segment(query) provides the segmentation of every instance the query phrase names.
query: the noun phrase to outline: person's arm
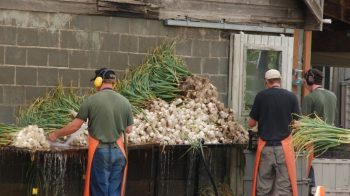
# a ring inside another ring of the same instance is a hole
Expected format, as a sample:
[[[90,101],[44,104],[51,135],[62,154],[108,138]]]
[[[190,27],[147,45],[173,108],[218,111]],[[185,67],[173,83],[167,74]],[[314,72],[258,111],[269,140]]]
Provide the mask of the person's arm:
[[[132,126],[134,123],[132,108],[132,106],[129,102],[129,107],[127,121],[127,127],[125,128],[125,132],[128,134],[132,132],[132,130],[133,126]]]
[[[248,121],[248,127],[251,128],[255,127],[257,123],[258,122],[250,117]]]
[[[125,132],[128,134],[130,134],[132,131],[133,126],[131,125],[127,127],[126,126]]]
[[[84,121],[78,118],[75,118],[75,119],[64,127],[60,129],[58,129],[50,133],[49,132],[48,138],[49,140],[54,142],[55,141],[60,137],[69,135],[73,133],[79,129],[82,125],[84,122]]]
[[[259,119],[260,111],[260,98],[259,94],[257,94],[254,100],[254,102],[251,110],[249,114],[248,125],[249,128],[252,128],[256,126],[257,124],[257,120],[254,119]]]

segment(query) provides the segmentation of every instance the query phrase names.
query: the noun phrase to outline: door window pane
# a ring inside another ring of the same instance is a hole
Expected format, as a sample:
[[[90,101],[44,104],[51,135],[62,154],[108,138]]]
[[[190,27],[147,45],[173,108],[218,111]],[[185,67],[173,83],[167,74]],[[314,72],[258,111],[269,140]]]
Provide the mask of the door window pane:
[[[245,111],[248,112],[250,111],[254,101],[254,99],[257,93],[265,88],[264,83],[264,75],[267,70],[272,69],[276,69],[281,71],[281,57],[282,51],[263,50],[249,49],[247,51],[246,71],[245,106]]]

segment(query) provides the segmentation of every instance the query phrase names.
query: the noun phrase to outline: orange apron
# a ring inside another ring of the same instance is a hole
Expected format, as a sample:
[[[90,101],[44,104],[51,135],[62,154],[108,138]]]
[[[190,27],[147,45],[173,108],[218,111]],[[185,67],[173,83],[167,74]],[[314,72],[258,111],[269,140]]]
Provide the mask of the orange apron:
[[[311,168],[312,162],[313,158],[314,160],[314,155],[313,151],[314,151],[313,145],[309,145],[308,147],[307,145],[308,150],[312,151],[311,152],[308,158],[307,169],[307,174],[309,177]]]
[[[294,196],[298,196],[296,174],[295,155],[292,143],[292,136],[290,135],[285,139],[281,142],[283,150],[285,157],[287,168],[291,184],[292,190],[292,195]],[[266,142],[259,138],[255,161],[253,179],[252,192],[252,196],[256,196],[256,188],[257,180],[258,168],[260,160],[261,153],[266,143]]]
[[[99,143],[99,141],[89,135],[88,141],[89,146],[88,151],[88,162],[87,166],[85,183],[84,192],[84,196],[89,196],[90,194],[90,177],[92,161],[94,156],[94,154]],[[128,162],[125,149],[124,146],[123,136],[120,136],[116,142],[118,146],[121,150],[123,154],[126,159],[126,162],[123,173],[123,179],[121,187],[121,195],[119,196],[124,196],[125,192],[126,179],[127,171],[127,164]]]

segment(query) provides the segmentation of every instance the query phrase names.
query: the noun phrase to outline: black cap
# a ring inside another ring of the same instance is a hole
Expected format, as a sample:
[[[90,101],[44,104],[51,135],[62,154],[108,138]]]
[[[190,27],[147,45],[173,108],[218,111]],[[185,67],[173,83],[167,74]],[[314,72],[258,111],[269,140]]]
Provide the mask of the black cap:
[[[116,78],[115,72],[114,71],[107,68],[100,68],[102,69],[95,70],[95,77],[90,80],[91,81],[95,80],[98,77],[102,77],[102,79],[110,79],[115,80]]]

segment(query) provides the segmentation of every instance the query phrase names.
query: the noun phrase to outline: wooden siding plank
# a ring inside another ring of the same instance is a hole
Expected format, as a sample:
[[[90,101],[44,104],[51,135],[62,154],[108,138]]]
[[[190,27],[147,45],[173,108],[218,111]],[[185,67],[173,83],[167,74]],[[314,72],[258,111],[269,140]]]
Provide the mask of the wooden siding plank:
[[[287,88],[288,90],[292,90],[293,72],[293,54],[294,38],[292,37],[288,37],[285,39],[288,39],[288,58],[287,75]]]
[[[0,8],[5,9],[11,9],[20,10],[33,11],[54,12],[72,13],[83,14],[97,14],[97,8],[96,4],[92,3],[71,2],[53,1],[30,0],[10,0],[12,1],[4,0],[0,0]]]
[[[297,70],[299,67],[299,43],[300,35],[300,31],[299,29],[295,29],[294,33],[294,37],[293,52],[293,69]],[[294,85],[293,84],[292,90],[294,94],[298,94],[298,86]],[[297,79],[297,76],[293,76],[292,80],[293,79]]]

